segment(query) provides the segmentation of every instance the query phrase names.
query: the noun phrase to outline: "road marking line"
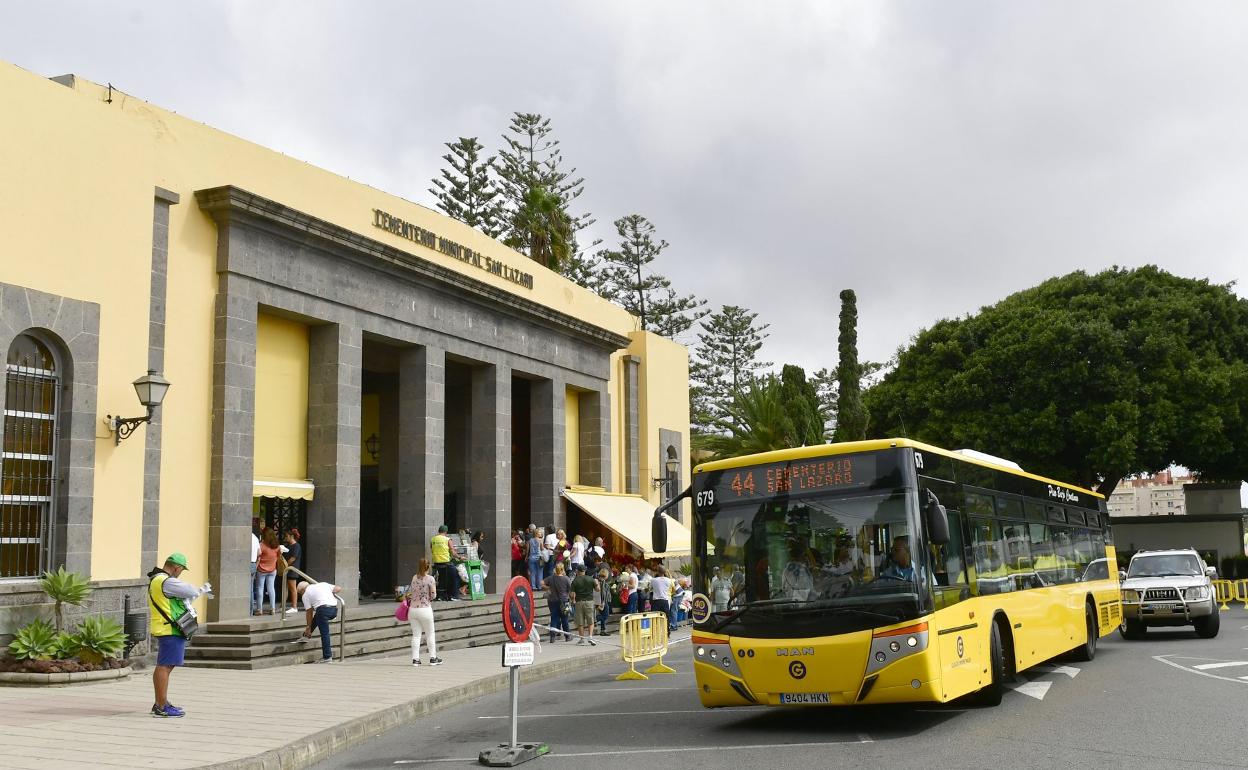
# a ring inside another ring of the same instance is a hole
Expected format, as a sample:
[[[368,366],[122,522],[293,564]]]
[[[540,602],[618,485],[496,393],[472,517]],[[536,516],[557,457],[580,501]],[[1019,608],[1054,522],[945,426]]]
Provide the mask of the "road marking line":
[[[732,713],[726,710],[715,710],[703,708],[694,710],[670,710],[635,712],[616,711],[612,712],[583,712],[552,714],[518,714],[519,719],[586,717],[622,716],[632,715],[641,716],[652,714],[694,714],[717,713]],[[510,715],[488,715],[476,717],[480,720],[510,719]],[[732,711],[745,711],[769,708],[765,706],[735,707]]]
[[[1036,666],[1034,670],[1042,671],[1053,674],[1065,674],[1072,679],[1080,673],[1081,669],[1074,667],[1060,665],[1046,664],[1044,665]]]
[[[1043,681],[1034,681],[1036,682],[1012,683],[1007,683],[1005,686],[1012,690],[1029,696],[1038,700],[1043,700],[1053,682]]]
[[[561,758],[579,758],[603,756],[687,752],[701,752],[747,750],[769,750],[791,748],[805,748],[838,746],[857,743],[862,744],[874,742],[865,734],[859,734],[858,740],[793,743],[752,744],[746,745],[724,744],[713,746],[683,747],[670,747],[647,749],[630,749],[607,751],[563,753],[554,752],[544,755],[544,761]],[[477,762],[477,757],[459,758],[396,760],[393,764],[400,765],[445,762]]]
[[[1201,671],[1220,668],[1248,665],[1248,661],[1230,661],[1228,662],[1223,662],[1204,664],[1192,666],[1192,668]]]
[[[1153,656],[1153,659],[1171,666],[1185,672],[1239,684],[1248,684],[1248,678],[1233,678],[1195,670],[1169,660],[1164,656]],[[1185,656],[1175,656],[1179,658]]]

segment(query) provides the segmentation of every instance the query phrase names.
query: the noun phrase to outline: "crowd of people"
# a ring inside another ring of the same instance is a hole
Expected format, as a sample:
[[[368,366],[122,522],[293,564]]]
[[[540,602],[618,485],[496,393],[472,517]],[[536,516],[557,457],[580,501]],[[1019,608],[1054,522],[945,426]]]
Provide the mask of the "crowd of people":
[[[574,626],[578,644],[586,644],[595,635],[605,635],[613,606],[622,614],[649,611],[663,612],[668,616],[669,629],[674,630],[687,619],[692,595],[689,576],[670,577],[665,566],[655,561],[648,567],[607,554],[601,536],[591,539],[578,534],[569,539],[565,530],[531,525],[525,531],[513,530],[511,542],[512,574],[528,578],[533,592],[543,592],[550,611],[550,641],[571,640]]]

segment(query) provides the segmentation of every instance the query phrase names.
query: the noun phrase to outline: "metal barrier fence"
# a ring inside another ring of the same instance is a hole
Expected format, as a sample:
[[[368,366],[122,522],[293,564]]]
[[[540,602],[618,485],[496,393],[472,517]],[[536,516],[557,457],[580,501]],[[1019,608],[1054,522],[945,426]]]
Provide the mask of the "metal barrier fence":
[[[617,676],[615,680],[648,680],[647,674],[675,673],[675,669],[664,664],[662,658],[667,653],[668,641],[668,625],[667,614],[660,612],[647,612],[624,615],[620,622],[621,659],[629,664],[629,670]],[[635,665],[638,661],[657,659],[655,664],[646,669],[644,673],[637,671]]]

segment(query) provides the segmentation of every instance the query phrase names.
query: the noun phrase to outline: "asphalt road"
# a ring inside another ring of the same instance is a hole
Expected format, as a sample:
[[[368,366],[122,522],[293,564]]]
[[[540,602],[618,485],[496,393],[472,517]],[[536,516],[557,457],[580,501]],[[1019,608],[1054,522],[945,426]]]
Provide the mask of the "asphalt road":
[[[1059,659],[1022,674],[999,707],[901,706],[850,709],[790,708],[702,709],[695,694],[688,643],[678,646],[670,660],[679,673],[639,682],[615,682],[622,663],[521,687],[519,740],[543,740],[553,751],[523,767],[612,769],[761,767],[1020,768],[1157,768],[1248,767],[1248,613],[1238,608],[1224,613],[1219,637],[1202,641],[1188,629],[1153,629],[1143,641],[1123,641],[1116,633],[1102,640],[1095,660],[1086,664]],[[478,752],[508,739],[508,697],[505,692],[440,712],[382,735],[321,764],[319,768],[475,767]]]

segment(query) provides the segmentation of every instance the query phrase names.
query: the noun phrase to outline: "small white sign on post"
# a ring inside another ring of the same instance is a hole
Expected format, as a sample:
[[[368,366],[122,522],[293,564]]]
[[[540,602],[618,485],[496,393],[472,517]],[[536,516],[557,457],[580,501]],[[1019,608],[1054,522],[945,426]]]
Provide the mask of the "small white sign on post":
[[[535,645],[529,641],[522,643],[505,643],[503,646],[503,666],[508,667],[533,665],[535,657]]]

